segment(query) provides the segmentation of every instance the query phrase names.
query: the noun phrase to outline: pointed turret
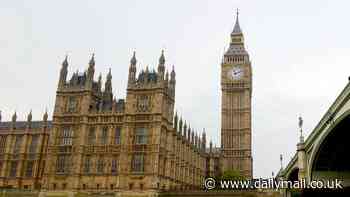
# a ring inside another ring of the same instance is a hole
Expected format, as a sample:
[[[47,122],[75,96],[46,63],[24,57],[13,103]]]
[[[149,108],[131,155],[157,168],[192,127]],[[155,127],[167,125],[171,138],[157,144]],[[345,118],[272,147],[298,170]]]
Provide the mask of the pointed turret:
[[[133,55],[130,61],[129,72],[128,81],[128,85],[130,85],[134,83],[135,83],[136,79],[136,64],[137,62],[136,57],[136,53],[134,50]]]
[[[63,60],[62,65],[60,73],[58,87],[60,88],[64,87],[65,84],[67,79],[68,67],[68,59],[67,61],[68,56],[66,54],[64,61]]]
[[[85,84],[87,89],[91,89],[92,87],[94,75],[95,69],[95,61],[94,54],[93,52],[91,59],[90,59],[88,68],[87,73],[87,77],[86,84]]]
[[[165,80],[167,83],[169,80],[169,75],[168,71],[166,71]]]
[[[89,62],[89,68],[92,67],[90,68],[94,68],[95,64],[94,53],[93,53],[91,58]]]
[[[67,68],[68,66],[68,55],[66,55],[64,61],[62,63],[62,67]]]
[[[16,122],[17,118],[17,116],[16,111],[15,111],[12,117],[12,121],[13,123]]]
[[[167,70],[166,71],[164,83],[164,84],[167,89],[169,94],[169,88],[168,90],[169,82],[169,74]]]
[[[112,79],[111,68],[109,68],[109,71],[107,75],[105,84],[105,88],[104,92],[107,93],[112,93]]]
[[[188,141],[189,143],[191,139],[190,140],[191,136],[191,129],[190,124],[187,131],[186,137]]]
[[[175,89],[176,81],[175,77],[176,79],[176,75],[175,70],[173,65],[172,70],[170,76],[169,86],[169,90],[171,94],[172,97],[175,98]]]
[[[194,136],[194,130],[192,128],[191,137],[191,142],[193,146],[194,144],[194,139],[195,141]]]
[[[164,78],[165,68],[165,63],[164,50],[162,50],[161,53],[161,55],[159,59],[158,70],[158,75],[161,80],[165,79]]]
[[[43,118],[42,127],[43,127],[45,132],[49,131],[46,129],[48,125],[48,114],[47,109],[46,107],[45,112],[43,116]]]
[[[198,136],[198,142],[197,146],[200,151],[202,150],[201,147],[202,146],[201,143],[201,138],[199,134]]]
[[[134,50],[133,55],[130,61],[130,65],[136,66],[137,61],[136,57],[136,53]]]
[[[178,119],[177,110],[175,113],[174,120],[174,124],[173,128],[175,129],[175,133],[177,131],[178,127]]]
[[[31,122],[32,120],[32,110],[30,110],[30,112],[27,117],[27,122]]]
[[[181,136],[182,132],[182,123],[183,125],[182,117],[180,117],[179,126],[179,133]]]
[[[165,62],[164,51],[164,50],[161,51],[161,55],[159,59],[159,66],[162,65],[164,66]]]
[[[112,79],[111,68],[109,68],[109,71],[106,77],[105,85],[104,87],[103,98],[103,102],[101,102],[107,105],[99,109],[101,109],[107,107],[106,109],[107,109],[111,110],[112,108],[113,93],[112,86]]]
[[[46,108],[44,115],[43,116],[43,121],[46,122],[47,122],[48,118],[48,113]]]
[[[27,127],[30,128],[31,128],[32,118],[32,111],[31,109],[27,117]]]
[[[98,92],[101,92],[102,90],[102,74],[101,72],[98,78]]]
[[[206,147],[206,135],[205,128],[203,128],[202,138],[201,142],[203,143],[201,145],[202,151],[205,151]]]
[[[186,138],[187,126],[186,120],[184,124],[182,136],[185,138]]]
[[[176,75],[174,67],[174,66],[173,64],[172,68],[170,82],[175,84],[176,80],[176,78],[175,80]]]
[[[212,141],[210,141],[209,148],[209,152],[212,153],[213,152],[212,147],[213,149],[213,145]]]
[[[15,129],[16,129],[16,125],[17,117],[16,110],[12,116],[12,128]]]

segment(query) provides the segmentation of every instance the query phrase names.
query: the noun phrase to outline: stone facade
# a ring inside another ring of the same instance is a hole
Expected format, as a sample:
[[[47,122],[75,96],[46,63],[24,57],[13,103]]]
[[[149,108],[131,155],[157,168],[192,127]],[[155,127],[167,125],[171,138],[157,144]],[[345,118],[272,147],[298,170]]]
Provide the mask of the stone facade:
[[[95,189],[100,190],[140,190],[177,189],[188,189],[200,187],[206,172],[205,133],[201,137],[189,125],[174,113],[176,75],[174,67],[169,75],[165,68],[165,58],[162,51],[157,69],[150,71],[148,67],[136,76],[136,59],[135,52],[130,61],[128,83],[126,99],[116,100],[112,92],[111,71],[108,73],[103,91],[101,83],[101,76],[94,82],[95,58],[91,57],[87,72],[74,74],[68,83],[66,80],[68,64],[67,59],[63,62],[58,86],[47,158],[48,158],[43,180],[45,189],[52,190],[62,189],[75,190]]]
[[[17,121],[17,114],[15,113],[12,118],[12,122],[1,122],[1,113],[0,116],[0,188],[5,186],[28,189],[40,188],[46,159],[46,150],[48,141],[51,122],[47,121],[48,116],[47,113],[44,114],[43,121],[32,121],[32,114],[29,113],[27,121]]]
[[[150,71],[148,67],[136,76],[136,66],[137,62],[135,52],[130,60],[127,94],[125,99],[116,99],[112,92],[112,75],[110,70],[106,78],[103,89],[101,75],[94,81],[95,60],[94,56],[90,59],[87,71],[80,73],[73,73],[71,79],[67,81],[68,67],[68,57],[62,63],[56,95],[56,99],[52,122],[48,122],[46,113],[43,121],[31,122],[31,112],[26,122],[19,122],[15,113],[12,122],[0,122],[0,136],[3,141],[2,170],[2,186],[8,186],[18,188],[39,188],[47,190],[71,190],[76,191],[85,190],[118,191],[143,190],[147,191],[168,190],[188,190],[202,187],[204,177],[218,174],[220,154],[218,149],[211,145],[207,149],[205,130],[200,134],[193,129],[190,124],[174,113],[176,74],[173,66],[171,73],[165,70],[165,58],[162,51],[157,69]],[[27,163],[32,162],[31,142],[34,135],[39,137],[36,142],[42,149],[36,149],[37,156],[32,177],[26,177]],[[15,169],[17,174],[11,174],[11,169]]]

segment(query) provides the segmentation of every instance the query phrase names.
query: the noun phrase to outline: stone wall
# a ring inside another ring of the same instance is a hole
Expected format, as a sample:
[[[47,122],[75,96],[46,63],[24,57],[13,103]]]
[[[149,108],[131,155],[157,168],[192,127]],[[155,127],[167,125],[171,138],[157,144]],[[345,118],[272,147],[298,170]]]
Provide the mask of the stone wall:
[[[37,191],[5,190],[1,190],[0,195],[2,197],[214,197],[212,196],[219,197],[281,197],[282,195],[277,191],[258,191],[254,190],[250,191],[199,191],[177,192],[162,192],[158,193],[154,191],[135,191],[113,192],[84,192],[62,191],[55,191],[41,192]]]
[[[159,197],[214,197],[212,196],[219,197],[279,197],[281,196],[280,192],[276,191],[259,191],[253,190],[251,191],[202,191],[182,192],[167,192],[161,193],[160,192]]]

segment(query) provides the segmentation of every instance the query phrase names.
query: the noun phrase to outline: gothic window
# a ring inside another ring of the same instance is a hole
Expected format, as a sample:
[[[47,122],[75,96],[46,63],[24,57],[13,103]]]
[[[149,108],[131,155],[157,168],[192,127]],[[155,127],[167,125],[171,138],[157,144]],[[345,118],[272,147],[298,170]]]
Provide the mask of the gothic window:
[[[104,162],[103,158],[100,158],[97,162],[97,173],[103,173],[104,171]]]
[[[115,130],[114,142],[117,146],[118,145],[121,143],[121,128],[119,127],[118,126]]]
[[[62,132],[61,139],[61,145],[72,145],[73,135],[73,131],[69,128],[64,128]]]
[[[134,156],[133,154],[132,163],[132,171],[135,172],[144,172],[144,155],[142,154],[135,154]]]
[[[142,112],[150,111],[150,97],[146,95],[142,95],[138,97],[137,100],[137,111]]]
[[[26,171],[25,175],[27,176],[25,177],[32,177],[33,172],[33,168],[34,162],[32,161],[28,161],[27,164]]]
[[[88,135],[88,145],[94,145],[95,143],[96,136],[95,133],[95,127],[90,127]]]
[[[22,135],[17,135],[16,138],[13,152],[14,154],[18,154],[20,151],[21,146],[23,137]]]
[[[2,135],[1,137],[0,135],[0,153],[4,153],[5,152],[6,144],[7,136],[6,135]]]
[[[76,110],[76,108],[77,102],[75,97],[70,97],[68,101],[68,112],[75,112]]]
[[[38,135],[34,135],[33,134],[32,139],[29,149],[29,153],[35,153],[37,148],[37,145],[39,140],[39,136]]]
[[[107,144],[108,134],[108,127],[103,127],[101,137],[101,144],[103,145]]]
[[[90,173],[91,165],[91,160],[90,156],[88,156],[85,158],[84,167],[84,173],[86,174]]]
[[[16,161],[12,161],[11,164],[10,171],[10,175],[9,173],[10,177],[16,177],[17,171],[18,162]]]
[[[60,174],[65,173],[69,172],[68,171],[69,165],[68,165],[69,160],[69,156],[67,155],[60,155],[57,157],[56,168],[56,173]]]
[[[118,159],[117,158],[113,158],[111,162],[111,171],[112,175],[114,175],[118,173]]]
[[[135,135],[135,143],[138,144],[146,144],[147,142],[147,133],[148,133],[146,128],[142,127],[138,128],[136,128]]]

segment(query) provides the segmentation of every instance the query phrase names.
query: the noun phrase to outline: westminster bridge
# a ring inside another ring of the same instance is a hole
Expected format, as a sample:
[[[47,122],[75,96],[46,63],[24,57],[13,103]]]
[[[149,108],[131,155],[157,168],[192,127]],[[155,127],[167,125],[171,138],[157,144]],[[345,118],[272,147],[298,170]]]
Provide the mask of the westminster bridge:
[[[299,142],[296,146],[296,152],[293,158],[288,163],[284,169],[281,166],[281,169],[277,175],[281,179],[294,181],[304,179],[309,182],[313,180],[321,180],[325,182],[337,180],[341,180],[344,190],[349,191],[350,181],[350,117],[350,81],[348,83],[340,94],[332,104],[308,137],[305,142],[301,133]],[[302,133],[302,119],[299,125]]]

